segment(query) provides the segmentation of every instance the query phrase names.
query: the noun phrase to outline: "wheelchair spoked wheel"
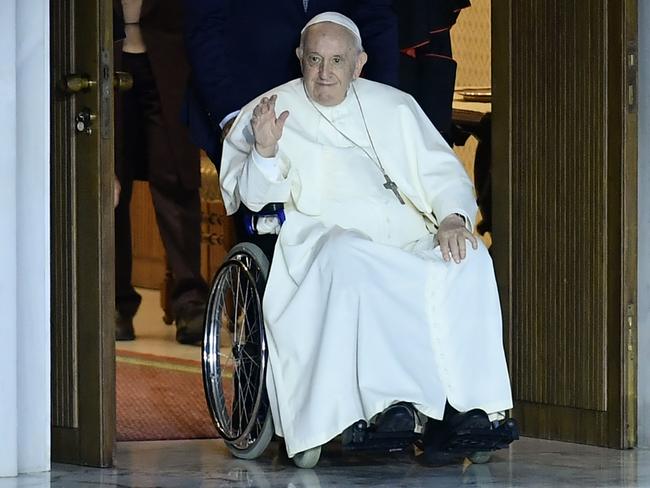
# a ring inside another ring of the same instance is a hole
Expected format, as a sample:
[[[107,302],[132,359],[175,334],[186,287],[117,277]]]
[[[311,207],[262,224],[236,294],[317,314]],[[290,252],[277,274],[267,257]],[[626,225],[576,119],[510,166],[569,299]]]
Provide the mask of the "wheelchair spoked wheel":
[[[243,459],[255,459],[263,453],[273,436],[273,425],[265,385],[266,368],[268,355],[262,312],[262,298],[268,275],[269,265],[268,259],[256,245],[249,243],[240,243],[231,250],[216,275],[211,286],[206,312],[202,357],[203,382],[206,398],[215,427],[234,456]]]

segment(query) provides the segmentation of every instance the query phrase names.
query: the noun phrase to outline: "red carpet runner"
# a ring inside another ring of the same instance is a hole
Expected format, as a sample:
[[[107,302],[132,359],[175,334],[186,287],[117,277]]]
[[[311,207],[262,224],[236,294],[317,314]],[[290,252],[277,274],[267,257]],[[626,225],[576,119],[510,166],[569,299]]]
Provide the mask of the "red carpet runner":
[[[213,438],[219,437],[212,423],[205,399],[202,382],[200,362],[122,351],[117,350],[116,356],[117,430],[117,441],[163,440],[202,438]]]

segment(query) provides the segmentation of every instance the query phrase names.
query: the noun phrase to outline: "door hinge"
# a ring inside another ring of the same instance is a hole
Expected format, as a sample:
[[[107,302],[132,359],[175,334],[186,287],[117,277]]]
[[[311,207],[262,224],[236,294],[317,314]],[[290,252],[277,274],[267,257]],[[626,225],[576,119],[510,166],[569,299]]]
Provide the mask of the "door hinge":
[[[637,89],[638,63],[638,47],[636,41],[629,41],[627,46],[626,59],[626,89],[627,111],[630,113],[637,113],[637,98],[638,100]]]
[[[112,111],[113,91],[111,60],[111,52],[107,49],[103,48],[101,51],[100,60],[100,110],[101,118],[100,129],[102,139],[109,139],[112,134],[112,120],[111,115]]]
[[[636,304],[632,303],[626,305],[625,312],[625,351],[623,352],[624,358],[623,368],[624,376],[623,394],[625,399],[624,404],[624,443],[625,447],[634,447],[637,443],[637,357]]]
[[[625,327],[626,347],[629,354],[634,352],[635,344],[635,338],[636,336],[634,327],[635,323],[635,308],[634,304],[629,304],[626,306],[625,321]]]

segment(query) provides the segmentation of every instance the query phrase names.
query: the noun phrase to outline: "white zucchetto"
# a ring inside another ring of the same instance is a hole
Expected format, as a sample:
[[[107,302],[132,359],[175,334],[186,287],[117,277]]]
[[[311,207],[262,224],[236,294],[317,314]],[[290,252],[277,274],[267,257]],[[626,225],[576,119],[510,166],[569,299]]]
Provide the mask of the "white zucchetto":
[[[312,25],[325,22],[329,22],[337,24],[349,30],[358,40],[360,45],[362,45],[360,30],[352,20],[346,16],[337,12],[325,12],[317,15],[307,22],[300,34],[304,34],[305,30]]]

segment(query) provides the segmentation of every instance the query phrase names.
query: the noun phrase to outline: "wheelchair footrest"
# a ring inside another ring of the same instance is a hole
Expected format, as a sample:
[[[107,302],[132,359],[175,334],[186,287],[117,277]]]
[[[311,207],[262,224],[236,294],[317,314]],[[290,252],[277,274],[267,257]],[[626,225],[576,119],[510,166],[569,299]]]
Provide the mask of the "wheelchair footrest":
[[[413,431],[397,432],[379,432],[375,431],[364,421],[358,421],[343,432],[341,437],[342,445],[342,449],[350,451],[366,451],[399,452],[408,448],[421,436]]]
[[[479,451],[491,451],[506,448],[515,440],[519,439],[519,434],[516,422],[512,419],[507,419],[498,423],[490,429],[477,429],[471,428],[459,430],[453,433],[441,447],[441,451],[457,453],[471,453]]]

